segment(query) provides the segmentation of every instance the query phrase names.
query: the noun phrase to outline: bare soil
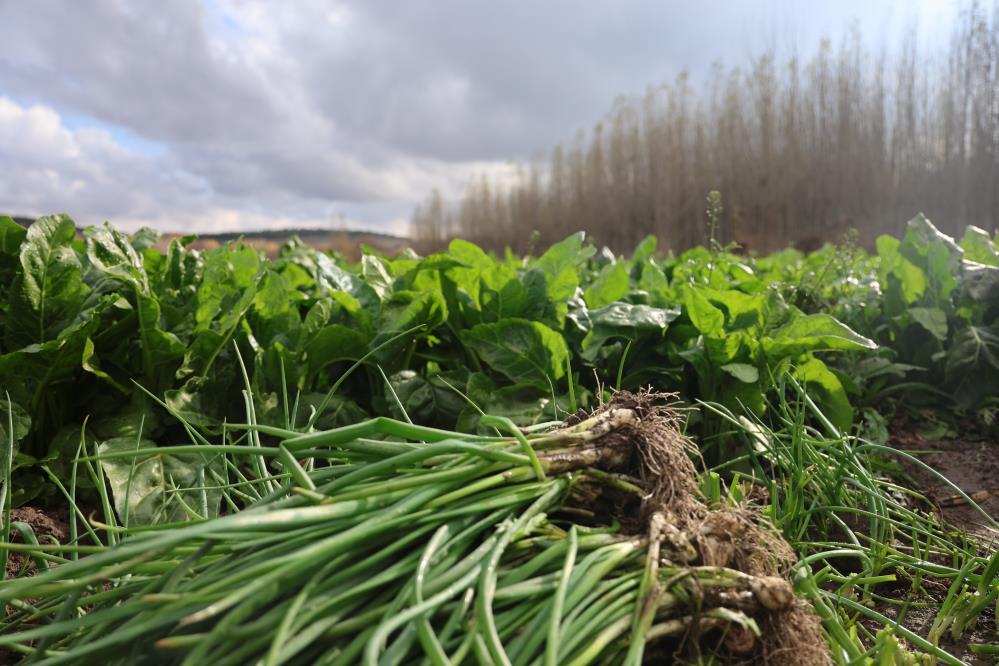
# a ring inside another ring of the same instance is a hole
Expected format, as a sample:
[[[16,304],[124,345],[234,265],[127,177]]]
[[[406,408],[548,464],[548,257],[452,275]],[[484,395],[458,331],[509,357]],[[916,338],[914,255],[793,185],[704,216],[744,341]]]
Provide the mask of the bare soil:
[[[52,509],[41,507],[25,506],[11,509],[11,523],[19,522],[28,524],[41,544],[52,538],[62,543],[68,535],[68,514],[66,508]],[[8,553],[6,569],[7,578],[23,577],[33,575],[36,569],[35,563],[20,553]],[[5,648],[0,648],[0,666],[19,663],[23,656]],[[11,542],[18,543],[24,542],[19,531],[14,530],[11,534]]]
[[[999,522],[999,441],[969,436],[947,439],[929,439],[923,436],[916,425],[905,419],[897,419],[893,425],[893,433],[888,443],[917,457],[956,485],[995,520]],[[954,527],[977,535],[987,543],[999,544],[999,532],[990,526],[987,520],[941,479],[916,465],[905,462],[902,467],[915,483],[911,486],[925,495],[933,504],[941,520]]]
[[[68,516],[65,508],[57,509],[50,509],[42,507],[25,506],[11,510],[11,523],[21,522],[30,526],[39,542],[44,543],[49,536],[62,544],[68,533]],[[34,571],[35,564],[29,560],[25,566],[24,556],[19,553],[9,553],[6,570],[8,578],[29,575]],[[11,535],[12,542],[17,543],[22,542],[20,533],[15,530]]]
[[[916,457],[954,484],[992,518],[999,522],[999,441],[973,432],[940,439],[925,436],[918,425],[905,416],[896,418],[892,424],[889,444]],[[976,536],[986,555],[994,552],[999,545],[999,531],[992,527],[986,518],[938,476],[915,464],[905,461],[901,464],[909,479],[905,485],[922,493],[932,505],[940,521],[958,532]],[[884,595],[897,600],[909,599],[912,604],[907,609],[901,624],[919,635],[927,636],[937,613],[936,606],[947,596],[949,582],[927,579],[922,582],[928,595],[914,598],[907,582],[900,581],[879,591]],[[954,640],[947,635],[942,638],[940,646],[969,664],[997,664],[995,656],[973,654],[969,646],[976,643],[996,643],[999,638],[994,606],[982,613],[974,626],[969,628],[960,639]],[[891,619],[898,619],[899,605],[877,604],[877,610]],[[869,623],[869,629],[876,631],[877,627]]]

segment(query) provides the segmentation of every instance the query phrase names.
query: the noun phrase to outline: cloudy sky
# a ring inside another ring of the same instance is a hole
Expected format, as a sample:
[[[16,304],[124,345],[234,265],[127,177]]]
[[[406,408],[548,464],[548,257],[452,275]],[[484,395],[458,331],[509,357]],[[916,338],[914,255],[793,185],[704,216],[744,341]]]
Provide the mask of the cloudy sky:
[[[871,44],[893,39],[912,26],[928,46],[947,39],[956,10],[953,0],[518,0],[495,2],[471,0],[315,1],[171,0],[152,3],[120,0],[0,0],[0,213],[31,215],[67,211],[83,225],[109,219],[130,230],[146,224],[170,231],[226,231],[331,224],[403,233],[411,210],[435,186],[452,193],[474,172],[507,172],[512,162],[526,159],[594,124],[620,94],[635,94],[688,68],[695,77],[716,61],[735,66],[774,42],[808,53],[824,34],[835,39],[855,20]]]

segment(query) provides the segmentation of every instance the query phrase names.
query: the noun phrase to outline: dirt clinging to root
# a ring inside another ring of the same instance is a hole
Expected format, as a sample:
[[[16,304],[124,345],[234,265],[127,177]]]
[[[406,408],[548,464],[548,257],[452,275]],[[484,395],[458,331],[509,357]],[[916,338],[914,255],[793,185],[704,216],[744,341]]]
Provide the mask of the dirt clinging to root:
[[[663,556],[674,562],[734,569],[757,579],[752,585],[769,589],[756,590],[758,599],[778,598],[761,612],[753,613],[762,633],[761,640],[733,635],[726,637],[729,654],[723,656],[732,663],[761,663],[779,666],[795,664],[824,666],[832,663],[821,629],[821,621],[807,602],[794,597],[790,581],[792,567],[797,558],[792,548],[763,516],[747,508],[710,508],[704,503],[698,484],[698,475],[691,458],[697,454],[696,446],[681,432],[683,414],[672,402],[674,396],[648,391],[633,393],[621,391],[597,411],[598,415],[616,409],[631,410],[637,418],[617,428],[600,441],[602,445],[618,448],[626,441],[636,455],[628,472],[640,479],[648,493],[641,507],[642,525],[649,525],[655,513],[665,517],[665,525],[657,525]]]

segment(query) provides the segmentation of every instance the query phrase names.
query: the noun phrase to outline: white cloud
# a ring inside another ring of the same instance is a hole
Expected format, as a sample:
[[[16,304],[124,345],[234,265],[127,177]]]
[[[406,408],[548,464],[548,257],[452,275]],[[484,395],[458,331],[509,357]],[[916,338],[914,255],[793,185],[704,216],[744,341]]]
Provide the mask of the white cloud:
[[[205,193],[205,187],[199,180],[181,172],[168,159],[151,160],[144,155],[129,151],[114,140],[108,131],[89,128],[68,130],[53,109],[38,105],[24,108],[9,99],[0,97],[0,160],[0,171],[6,175],[0,181],[0,199],[9,213],[36,215],[60,210],[93,218],[125,218],[153,214],[171,201],[195,201]]]
[[[903,0],[873,9],[864,0],[846,0],[797,13],[777,0],[705,0],[701,3],[594,0],[514,1],[501,5],[453,0],[297,0],[289,4],[241,0],[163,0],[154,10],[119,0],[93,0],[82,3],[10,2],[0,5],[0,209],[20,215],[63,210],[88,223],[108,218],[131,227],[144,222],[176,230],[320,224],[341,212],[355,224],[394,229],[433,186],[453,193],[475,172],[510,174],[507,160],[522,160],[596,122],[617,94],[635,94],[687,67],[705,68],[718,57],[739,62],[777,27],[802,35],[799,49],[858,14],[878,37],[882,15],[911,16]],[[93,119],[93,127],[67,122],[67,118]]]
[[[0,170],[0,199],[6,213],[32,215],[67,212],[82,224],[96,224],[107,218],[127,229],[152,226],[166,230],[211,232],[290,227],[314,227],[345,224],[351,228],[373,228],[400,234],[407,233],[405,219],[412,203],[438,184],[456,190],[470,171],[503,173],[510,167],[481,162],[453,166],[439,161],[417,159],[388,165],[376,174],[357,164],[355,177],[378,181],[387,195],[384,201],[355,203],[297,196],[280,190],[219,193],[209,182],[185,169],[186,164],[169,151],[153,154],[121,145],[107,130],[90,128],[68,129],[54,109],[39,105],[26,107],[0,96]],[[242,163],[234,156],[231,176],[236,183],[243,167],[243,180],[250,183],[262,178],[253,162]],[[219,170],[216,155],[216,174],[231,175]],[[299,168],[289,157],[289,168]]]

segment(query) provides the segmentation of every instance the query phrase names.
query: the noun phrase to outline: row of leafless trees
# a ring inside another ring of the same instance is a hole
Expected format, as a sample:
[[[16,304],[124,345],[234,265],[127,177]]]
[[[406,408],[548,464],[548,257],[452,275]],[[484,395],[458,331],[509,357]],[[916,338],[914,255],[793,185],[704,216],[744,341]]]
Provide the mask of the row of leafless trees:
[[[524,165],[512,186],[482,177],[473,180],[459,202],[445,201],[437,191],[413,213],[413,240],[431,247],[457,235],[495,249],[509,246],[524,252],[533,243],[545,245],[583,228],[598,242],[619,250],[628,249],[648,233],[658,234],[661,246],[682,249],[706,240],[705,194],[720,189],[725,203],[720,242],[736,241],[750,250],[765,251],[790,244],[809,246],[856,228],[865,243],[880,233],[898,233],[908,218],[922,210],[942,228],[955,233],[970,223],[993,230],[999,222],[999,4],[987,10],[977,3],[965,7],[946,53],[932,58],[919,53],[911,37],[893,54],[869,52],[855,29],[837,46],[825,41],[809,59],[777,59],[773,51],[758,56],[748,68],[727,70],[717,66],[704,86],[694,86],[686,74],[669,84],[653,87],[641,99],[621,99],[589,135],[551,151],[547,164]]]

